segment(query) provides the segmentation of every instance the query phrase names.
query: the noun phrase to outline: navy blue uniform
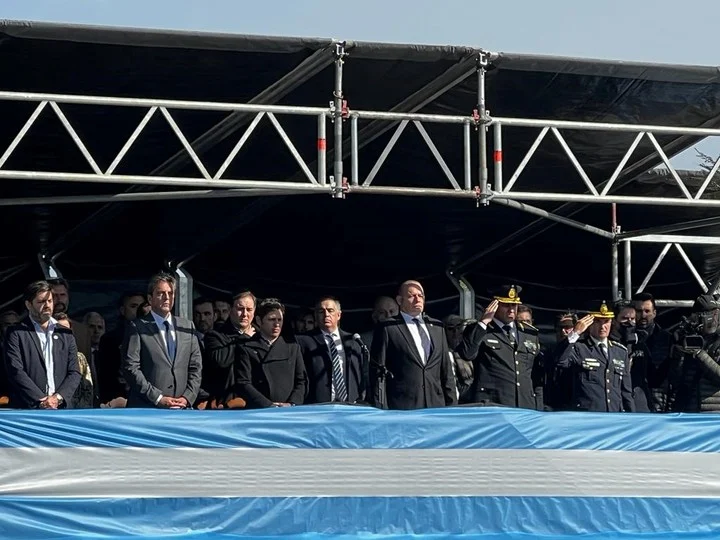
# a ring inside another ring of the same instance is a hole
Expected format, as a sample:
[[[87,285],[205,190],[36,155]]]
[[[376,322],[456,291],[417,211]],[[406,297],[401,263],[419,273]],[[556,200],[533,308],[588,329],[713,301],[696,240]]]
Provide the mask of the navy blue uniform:
[[[515,326],[516,330],[512,338],[493,320],[486,329],[479,324],[470,325],[464,332],[463,340],[456,350],[462,358],[473,361],[474,369],[474,381],[469,396],[471,402],[483,402],[513,407],[543,410],[543,389],[544,373],[538,337],[538,330],[528,324],[517,322]]]
[[[635,412],[635,407],[627,348],[616,342],[608,340],[608,356],[606,356],[588,335],[571,344],[565,339],[560,345],[557,367],[567,372],[572,383],[571,409],[598,412]]]

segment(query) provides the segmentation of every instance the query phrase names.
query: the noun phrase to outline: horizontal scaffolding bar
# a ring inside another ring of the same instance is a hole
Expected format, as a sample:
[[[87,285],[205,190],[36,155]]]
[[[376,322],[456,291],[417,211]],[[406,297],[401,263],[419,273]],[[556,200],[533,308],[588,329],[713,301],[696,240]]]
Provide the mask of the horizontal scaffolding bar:
[[[167,191],[155,192],[125,192],[116,194],[100,195],[83,195],[44,197],[32,197],[0,199],[0,207],[38,205],[96,203],[121,202],[136,202],[166,200],[201,199],[250,197],[261,196],[284,196],[289,194],[298,195],[308,194],[313,196],[314,192],[303,190],[295,191],[291,189],[282,190],[256,189],[212,189],[208,190]]]
[[[712,245],[720,245],[720,237],[712,236],[680,235],[650,234],[626,239],[628,242],[659,243],[689,244]]]
[[[645,229],[630,231],[618,234],[618,239],[630,239],[651,234],[661,234],[670,233],[699,228],[717,225],[720,225],[720,217],[710,217],[712,218],[707,218],[674,224],[652,227]]]
[[[568,203],[572,202],[593,203],[608,203],[688,207],[720,207],[720,200],[674,198],[642,196],[620,196],[616,195],[600,196],[581,194],[526,192],[516,192],[497,192],[492,195],[493,198],[533,201],[551,201]]]
[[[472,120],[472,116],[429,114],[413,113],[386,112],[359,110],[353,110],[349,113],[351,117],[357,117],[361,119],[374,120],[400,121],[404,120],[421,122],[455,124],[462,124]]]
[[[504,126],[525,127],[585,130],[604,131],[613,131],[637,133],[640,132],[649,132],[657,134],[681,134],[701,136],[705,137],[710,136],[720,136],[720,129],[665,126],[654,125],[624,124],[593,122],[568,121],[540,119],[529,119],[498,117],[494,117],[490,123],[500,122]]]
[[[162,107],[170,109],[221,111],[232,111],[256,113],[263,112],[271,112],[277,114],[291,114],[316,116],[320,114],[330,115],[330,108],[272,105],[239,104],[235,103],[156,99],[91,96],[17,92],[0,91],[0,101],[20,101],[39,102],[44,101],[67,104],[75,104],[132,107]]]
[[[613,239],[614,235],[610,232],[566,217],[557,215],[540,208],[517,201],[494,198],[492,202],[513,208],[535,215],[542,217],[588,232],[601,236],[608,239]]]
[[[654,303],[658,307],[671,307],[692,308],[695,302],[694,300],[674,300],[660,299],[656,299]]]

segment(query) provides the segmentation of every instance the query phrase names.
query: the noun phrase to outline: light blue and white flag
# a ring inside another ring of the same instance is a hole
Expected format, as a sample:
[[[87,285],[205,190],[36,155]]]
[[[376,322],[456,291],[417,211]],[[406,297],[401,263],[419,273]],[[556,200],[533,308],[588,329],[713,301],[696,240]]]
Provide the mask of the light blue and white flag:
[[[569,413],[548,413],[496,408],[459,408],[401,412],[335,405],[248,411],[171,411],[125,410],[0,412],[0,539],[36,540],[105,538],[172,539],[228,539],[282,536],[295,538],[384,537],[596,539],[623,538],[662,539],[720,539],[720,416]]]

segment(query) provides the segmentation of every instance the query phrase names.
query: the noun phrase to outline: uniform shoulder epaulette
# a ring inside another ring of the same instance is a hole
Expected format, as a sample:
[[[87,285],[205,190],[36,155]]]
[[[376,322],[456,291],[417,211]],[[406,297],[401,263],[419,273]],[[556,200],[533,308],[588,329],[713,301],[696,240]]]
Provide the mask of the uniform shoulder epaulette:
[[[610,341],[610,344],[616,346],[625,350],[626,351],[628,351],[627,347],[624,345],[616,341]]]
[[[525,322],[521,322],[523,323],[518,323],[520,329],[532,335],[539,335],[539,330],[535,327]]]

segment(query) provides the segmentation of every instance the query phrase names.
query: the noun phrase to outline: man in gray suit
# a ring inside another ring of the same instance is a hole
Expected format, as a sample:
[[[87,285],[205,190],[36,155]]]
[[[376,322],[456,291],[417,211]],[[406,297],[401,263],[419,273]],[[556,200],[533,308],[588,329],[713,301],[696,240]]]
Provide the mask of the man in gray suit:
[[[130,389],[127,403],[128,407],[188,408],[195,402],[200,388],[202,368],[201,352],[192,322],[172,315],[176,281],[170,274],[160,273],[151,278],[148,288],[148,298],[151,308],[150,313],[133,321],[129,321],[123,344],[123,370]]]

